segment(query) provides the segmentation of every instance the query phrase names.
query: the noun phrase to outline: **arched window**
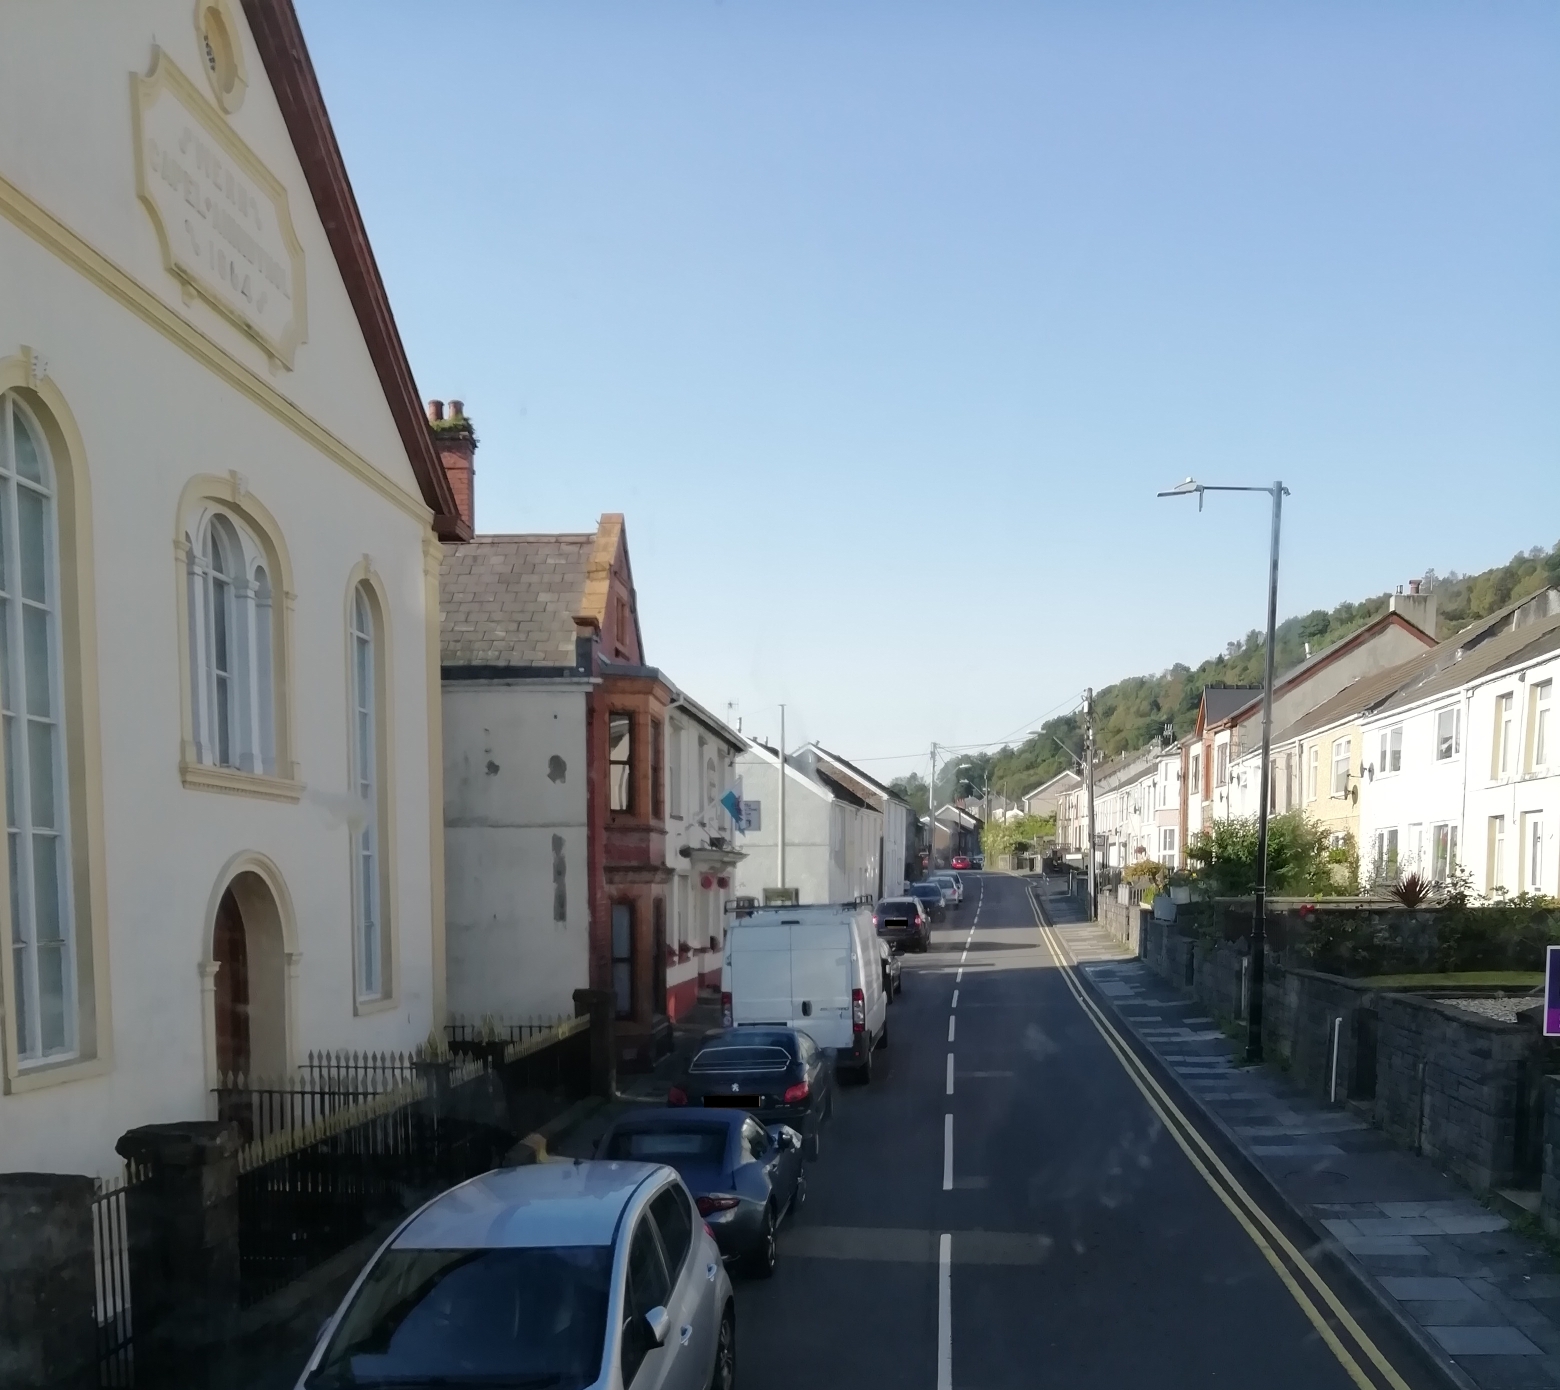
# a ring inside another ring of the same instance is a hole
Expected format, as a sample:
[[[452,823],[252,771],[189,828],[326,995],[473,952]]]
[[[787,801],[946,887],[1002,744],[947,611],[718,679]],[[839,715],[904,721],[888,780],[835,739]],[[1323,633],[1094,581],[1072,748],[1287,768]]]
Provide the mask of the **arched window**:
[[[191,719],[195,760],[202,764],[264,775],[276,775],[273,606],[263,546],[240,517],[205,501],[187,521],[185,533],[190,657]]]
[[[24,1062],[67,1056],[77,1050],[76,972],[69,821],[63,728],[57,515],[54,477],[43,432],[15,393],[0,397],[0,678],[3,733],[16,1049]]]
[[[350,621],[351,683],[351,772],[354,791],[360,802],[361,824],[354,837],[354,894],[358,997],[373,1000],[385,995],[381,878],[379,732],[379,650],[373,602],[367,583],[359,582],[353,590]]]

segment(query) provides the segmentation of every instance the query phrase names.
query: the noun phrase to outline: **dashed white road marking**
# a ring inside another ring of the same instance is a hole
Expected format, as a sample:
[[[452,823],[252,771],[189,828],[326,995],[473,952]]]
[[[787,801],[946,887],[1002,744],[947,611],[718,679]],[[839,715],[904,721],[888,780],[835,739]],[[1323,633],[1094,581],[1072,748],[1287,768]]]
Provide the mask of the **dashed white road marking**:
[[[956,1018],[950,1014],[948,1033],[948,1042],[951,1043],[955,1041],[955,1032]]]
[[[944,1138],[943,1190],[948,1191],[953,1189],[953,1117],[952,1113],[945,1113]]]
[[[938,1336],[936,1390],[952,1390],[951,1323],[951,1233],[942,1233],[939,1239]]]
[[[958,1003],[959,991],[957,987],[953,993],[951,1007],[956,1009]]]
[[[954,1092],[954,1054],[950,1052],[947,1056],[946,1071],[946,1094],[951,1096]]]

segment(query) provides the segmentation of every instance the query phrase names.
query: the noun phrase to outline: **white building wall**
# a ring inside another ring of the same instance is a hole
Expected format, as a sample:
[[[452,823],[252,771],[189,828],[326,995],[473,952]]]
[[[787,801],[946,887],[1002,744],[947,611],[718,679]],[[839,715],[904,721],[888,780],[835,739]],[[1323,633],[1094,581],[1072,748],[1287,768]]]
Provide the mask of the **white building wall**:
[[[798,889],[801,902],[834,902],[835,883],[831,876],[831,799],[826,798],[816,783],[787,768],[786,828],[787,886]],[[737,867],[735,883],[737,896],[751,896],[762,902],[764,889],[777,886],[777,858],[779,813],[777,764],[772,756],[752,748],[736,757],[736,771],[741,780],[744,799],[760,802],[760,828],[746,836],[743,845],[748,857]]]
[[[1540,660],[1504,672],[1470,691],[1466,805],[1462,853],[1476,892],[1486,895],[1503,886],[1509,896],[1522,892],[1560,896],[1560,749],[1557,745],[1556,693],[1560,685],[1560,657],[1552,653]],[[1510,729],[1504,771],[1501,766],[1499,729],[1507,714],[1501,707],[1502,696],[1510,696]],[[1537,737],[1541,718],[1544,737]]]
[[[1443,826],[1456,830],[1459,862],[1465,858],[1467,838],[1463,826],[1465,772],[1469,755],[1469,725],[1464,693],[1456,691],[1431,702],[1360,722],[1366,751],[1377,748],[1381,731],[1402,727],[1402,768],[1396,773],[1379,769],[1359,781],[1360,846],[1362,873],[1367,875],[1374,860],[1377,832],[1397,831],[1399,872],[1433,875],[1435,868],[1433,852],[1436,827]],[[1455,709],[1461,717],[1461,750],[1445,761],[1435,759],[1437,714],[1444,709]],[[1327,786],[1327,753],[1323,751],[1323,779]]]
[[[585,683],[516,681],[502,685],[450,682],[443,687],[447,930],[449,1010],[470,1020],[573,1016],[572,991],[589,985],[589,911],[585,701]]]
[[[432,729],[439,719],[430,661],[425,550],[429,521],[261,65],[246,32],[249,96],[230,122],[286,187],[307,263],[309,334],[290,370],[270,371],[263,351],[203,303],[186,304],[162,264],[154,231],[134,189],[129,74],[147,70],[154,36],[202,86],[190,5],[176,0],[92,10],[53,6],[0,7],[6,78],[0,85],[0,174],[87,246],[91,265],[113,263],[168,320],[128,307],[51,243],[0,220],[0,315],[11,355],[28,343],[79,433],[80,452],[67,466],[91,499],[89,616],[96,620],[85,676],[97,689],[97,724],[85,736],[99,753],[100,780],[77,790],[98,830],[73,850],[97,856],[100,888],[93,967],[108,981],[95,1059],[31,1076],[0,1094],[0,1170],[116,1172],[115,1139],[136,1124],[205,1118],[212,1072],[210,948],[214,906],[235,865],[263,860],[274,867],[291,938],[251,968],[271,972],[286,1008],[255,1023],[289,1066],[310,1049],[403,1049],[422,1041],[442,1015],[442,901],[435,902]],[[181,673],[175,549],[180,495],[196,475],[212,475],[270,512],[291,559],[291,707],[299,800],[195,790],[180,783]],[[393,994],[369,1007],[354,1003],[351,819],[357,806],[348,772],[347,598],[352,574],[366,559],[387,593],[387,702],[391,819],[384,846],[392,866]],[[347,443],[394,495],[354,474],[325,433]],[[194,324],[208,346],[182,346],[175,322]]]

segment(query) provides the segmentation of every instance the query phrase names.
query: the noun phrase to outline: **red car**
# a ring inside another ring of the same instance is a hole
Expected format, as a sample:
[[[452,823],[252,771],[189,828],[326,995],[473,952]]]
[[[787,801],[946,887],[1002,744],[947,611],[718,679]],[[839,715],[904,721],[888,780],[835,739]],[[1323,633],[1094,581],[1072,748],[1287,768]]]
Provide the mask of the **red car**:
[[[957,870],[970,870],[972,866],[970,858],[964,855],[957,855],[952,858],[951,865],[952,869]]]

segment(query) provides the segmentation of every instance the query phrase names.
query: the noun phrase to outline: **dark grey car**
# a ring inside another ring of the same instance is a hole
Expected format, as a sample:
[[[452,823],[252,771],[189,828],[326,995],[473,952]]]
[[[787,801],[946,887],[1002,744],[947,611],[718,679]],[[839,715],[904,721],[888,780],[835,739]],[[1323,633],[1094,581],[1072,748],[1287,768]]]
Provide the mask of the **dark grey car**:
[[[810,1036],[796,1029],[746,1026],[717,1031],[706,1036],[684,1072],[668,1090],[668,1106],[744,1110],[754,1114],[764,1125],[787,1124],[802,1134],[805,1154],[810,1159],[818,1157],[821,1125],[832,1115],[834,1074],[826,1056]]]
[[[765,1127],[744,1111],[718,1110],[655,1110],[621,1118],[601,1137],[595,1154],[601,1159],[660,1163],[674,1168],[688,1187],[724,1258],[737,1261],[759,1278],[772,1275],[776,1260],[775,1227],[806,1199],[800,1136],[786,1124]]]

